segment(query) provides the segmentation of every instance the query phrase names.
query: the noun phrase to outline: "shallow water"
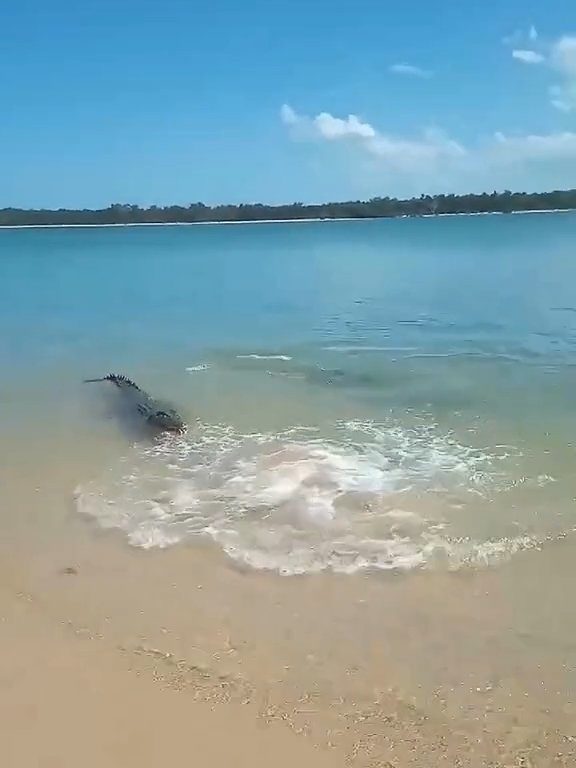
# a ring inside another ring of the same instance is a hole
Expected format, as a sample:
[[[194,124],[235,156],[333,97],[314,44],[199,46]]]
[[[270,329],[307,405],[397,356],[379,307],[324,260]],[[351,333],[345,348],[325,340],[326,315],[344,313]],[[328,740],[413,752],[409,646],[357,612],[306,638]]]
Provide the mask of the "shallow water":
[[[15,230],[0,232],[0,364],[4,370],[0,406],[4,452],[12,440],[33,439],[39,457],[66,432],[80,434],[75,461],[85,459],[92,479],[69,478],[78,511],[124,533],[134,547],[163,547],[208,537],[238,562],[287,574],[336,570],[491,567],[525,549],[552,546],[576,527],[573,499],[574,412],[572,379],[576,356],[576,267],[572,252],[576,215],[554,215],[196,227]],[[128,374],[151,393],[171,398],[191,422],[186,438],[152,443],[114,410],[106,384],[83,387],[80,380],[112,370]],[[107,444],[107,460],[93,463],[93,443]]]

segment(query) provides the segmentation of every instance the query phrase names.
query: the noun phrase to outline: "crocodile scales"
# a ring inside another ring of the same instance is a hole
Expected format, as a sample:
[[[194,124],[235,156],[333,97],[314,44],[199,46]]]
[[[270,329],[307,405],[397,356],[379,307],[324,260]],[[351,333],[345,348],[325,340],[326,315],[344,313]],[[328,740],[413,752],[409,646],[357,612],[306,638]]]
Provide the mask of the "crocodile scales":
[[[175,409],[153,398],[141,389],[131,380],[125,376],[112,373],[100,378],[84,380],[88,383],[108,381],[117,387],[128,402],[145,420],[151,426],[163,432],[182,434],[186,431],[186,423]]]

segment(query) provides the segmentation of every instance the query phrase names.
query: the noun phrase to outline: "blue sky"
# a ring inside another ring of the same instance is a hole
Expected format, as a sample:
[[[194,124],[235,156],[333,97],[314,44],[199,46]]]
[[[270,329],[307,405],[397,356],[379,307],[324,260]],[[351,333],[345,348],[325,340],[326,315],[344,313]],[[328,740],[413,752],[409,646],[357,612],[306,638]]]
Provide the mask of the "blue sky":
[[[74,0],[20,0],[3,8],[0,30],[0,206],[91,207],[126,201],[141,204],[311,201],[500,189],[542,189],[576,187],[576,5],[573,0],[531,0],[412,2],[328,0],[212,0],[210,4],[181,0]]]

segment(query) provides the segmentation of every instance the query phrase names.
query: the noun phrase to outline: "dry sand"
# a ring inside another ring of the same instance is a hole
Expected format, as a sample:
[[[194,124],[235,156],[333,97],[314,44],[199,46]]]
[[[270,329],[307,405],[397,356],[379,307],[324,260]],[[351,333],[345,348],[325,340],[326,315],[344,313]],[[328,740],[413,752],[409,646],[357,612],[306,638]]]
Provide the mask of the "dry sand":
[[[53,621],[30,596],[2,587],[0,592],[0,764],[5,768],[131,768],[156,768],[161,765],[251,766],[308,766],[321,768],[340,764],[338,758],[314,748],[312,744],[277,726],[269,728],[255,718],[252,710],[237,703],[215,705],[205,701],[195,701],[191,693],[176,690],[165,682],[130,668],[120,653],[107,648],[104,641],[77,633],[68,625]]]
[[[70,573],[37,552],[24,573],[22,552],[3,558],[9,567],[0,571],[0,765],[10,768],[91,768],[142,768],[164,764],[187,765],[202,758],[202,765],[353,766],[360,768],[485,768],[572,768],[576,763],[576,709],[573,704],[574,648],[569,643],[561,657],[551,641],[551,625],[509,627],[518,587],[528,572],[502,578],[498,575],[389,580],[318,577],[305,581],[237,572],[214,552],[183,548],[166,553],[131,553],[106,536],[93,547],[76,545]],[[556,627],[565,637],[567,609]],[[541,599],[535,580],[529,585],[534,599]]]

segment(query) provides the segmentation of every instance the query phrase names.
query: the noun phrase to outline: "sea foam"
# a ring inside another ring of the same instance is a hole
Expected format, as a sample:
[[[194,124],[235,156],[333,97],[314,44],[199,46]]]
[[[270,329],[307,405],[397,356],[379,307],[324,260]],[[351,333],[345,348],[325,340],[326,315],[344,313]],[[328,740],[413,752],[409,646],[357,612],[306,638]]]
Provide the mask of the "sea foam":
[[[328,439],[313,430],[297,428],[280,433],[244,435],[224,426],[202,426],[194,435],[135,450],[103,477],[77,489],[76,500],[79,511],[95,519],[102,527],[121,529],[132,545],[140,548],[167,547],[202,536],[211,538],[230,558],[249,567],[293,575],[328,570],[351,574],[362,569],[407,570],[439,566],[451,568],[492,564],[535,544],[528,535],[482,542],[452,535],[448,522],[436,514],[428,514],[423,498],[430,494],[484,495],[493,492],[501,481],[497,455],[463,446],[449,436],[437,434],[434,427],[407,429],[395,424],[352,422],[339,425],[334,439]]]

